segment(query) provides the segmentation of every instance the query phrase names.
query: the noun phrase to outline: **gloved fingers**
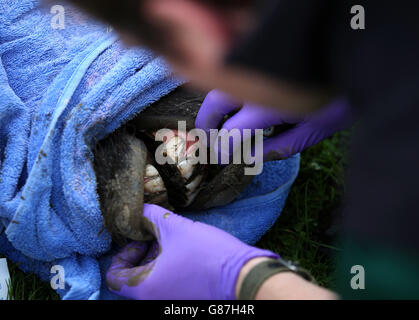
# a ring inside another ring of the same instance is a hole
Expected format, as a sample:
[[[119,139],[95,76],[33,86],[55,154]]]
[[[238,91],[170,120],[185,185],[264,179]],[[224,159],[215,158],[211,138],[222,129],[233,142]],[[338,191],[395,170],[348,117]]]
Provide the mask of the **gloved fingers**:
[[[117,294],[130,298],[135,298],[136,290],[130,290],[130,288],[136,287],[145,280],[155,266],[156,260],[161,251],[157,241],[155,241],[151,244],[134,242],[125,247],[120,253],[113,257],[111,265],[106,274],[106,278],[108,289]]]
[[[164,246],[165,240],[170,242],[170,236],[172,235],[172,231],[176,232],[181,230],[183,226],[189,223],[193,224],[190,220],[180,216],[168,210],[156,205],[148,204],[144,204],[143,216],[149,220],[151,227],[156,238],[159,243]]]
[[[141,284],[145,281],[155,266],[156,260],[146,265],[130,268],[117,268],[111,269],[107,272],[106,277],[106,283],[109,290],[114,293],[125,297],[135,299],[138,297]]]
[[[118,254],[113,257],[112,261],[111,268],[131,268],[137,266],[141,260],[145,258],[149,250],[149,244],[146,242],[132,242],[123,248]]]
[[[255,130],[256,129],[266,129],[273,126],[278,125],[284,124],[285,122],[283,118],[276,110],[272,110],[267,108],[245,104],[242,109],[225,122],[222,128],[229,131],[233,129],[239,129],[241,133],[245,129]]]
[[[336,99],[329,104],[323,108],[311,114],[306,120],[306,122],[325,131],[334,132],[345,129],[349,128],[355,121],[355,117],[353,111],[349,102],[345,99],[339,98],[341,99]]]
[[[348,128],[353,123],[354,119],[350,105],[345,99],[337,99],[320,110],[308,116],[295,127],[289,130],[269,139],[264,141],[264,160],[267,161],[279,159],[285,159],[310,147],[318,143],[332,135],[336,132]]]
[[[252,137],[255,135],[255,130],[259,129],[263,130],[272,126],[283,124],[282,120],[278,113],[274,112],[269,109],[246,104],[235,114],[225,122],[218,135],[214,145],[211,146],[218,152],[219,161],[225,160],[221,163],[225,164],[231,157],[236,150],[235,148],[241,147],[243,141]],[[246,129],[246,136],[244,133]]]
[[[208,131],[211,129],[217,129],[220,125],[226,115],[242,107],[242,104],[234,100],[227,95],[222,92],[218,90],[212,90],[206,97],[203,102],[197,116],[195,123],[196,128],[199,128]]]
[[[268,161],[286,159],[320,142],[323,138],[321,131],[317,130],[306,123],[302,123],[291,129],[269,139],[265,140],[263,145],[264,161]]]
[[[143,260],[141,261],[140,266],[148,265],[149,264],[156,260],[162,252],[160,244],[159,245],[158,241],[153,241],[149,246],[148,252],[147,253]]]

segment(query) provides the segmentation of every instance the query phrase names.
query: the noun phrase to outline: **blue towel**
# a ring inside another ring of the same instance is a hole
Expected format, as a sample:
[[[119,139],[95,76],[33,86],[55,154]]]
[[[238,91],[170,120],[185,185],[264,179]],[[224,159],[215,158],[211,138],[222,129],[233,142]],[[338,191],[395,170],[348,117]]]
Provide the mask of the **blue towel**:
[[[299,172],[300,156],[297,155],[285,161],[278,161],[265,163],[262,174],[255,177],[253,181],[237,199],[232,203],[221,208],[216,208],[203,212],[199,212],[184,214],[190,219],[210,224],[222,229],[230,233],[242,241],[251,244],[255,244],[269,229],[275,222],[279,216],[284,206],[289,191]]]
[[[96,142],[132,118],[144,108],[179,86],[184,81],[175,78],[165,62],[145,49],[127,49],[104,25],[91,20],[70,6],[65,4],[65,29],[52,29],[51,24],[52,13],[41,8],[36,0],[0,0],[0,253],[19,265],[22,270],[38,274],[46,282],[54,275],[49,272],[54,264],[64,266],[66,287],[58,292],[63,299],[117,299],[105,288],[103,276],[115,251],[109,233],[101,231],[102,221],[96,188],[96,180],[92,165],[93,157],[92,150]],[[298,172],[299,156],[284,161],[267,164],[262,175],[258,176],[237,201],[223,208],[189,214],[190,218],[218,226],[248,243],[254,243],[269,229],[281,212],[290,187]]]

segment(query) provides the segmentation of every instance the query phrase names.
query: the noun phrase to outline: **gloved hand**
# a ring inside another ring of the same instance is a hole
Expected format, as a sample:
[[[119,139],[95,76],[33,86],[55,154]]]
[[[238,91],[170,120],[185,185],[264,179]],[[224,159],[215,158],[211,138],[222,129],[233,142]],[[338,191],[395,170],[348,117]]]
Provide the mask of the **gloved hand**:
[[[131,243],[120,253],[113,258],[112,264],[107,273],[107,283],[110,291],[128,298],[145,300],[146,299],[235,299],[235,287],[240,270],[247,261],[256,257],[266,257],[277,258],[278,256],[272,252],[255,248],[245,244],[229,234],[214,227],[184,218],[155,205],[144,205],[144,215],[150,222],[150,230],[155,234],[157,241],[148,245],[144,243]]]
[[[217,90],[213,90],[208,94],[203,103],[196,119],[196,127],[204,130],[208,132],[211,129],[218,129],[226,115],[238,111],[222,125],[222,129],[231,130],[236,128],[242,131],[245,129],[267,129],[274,126],[283,125],[287,125],[289,129],[266,139],[263,144],[264,152],[264,161],[281,159],[285,159],[310,147],[339,131],[347,128],[353,123],[353,119],[349,104],[344,100],[336,100],[324,108],[316,112],[302,116],[290,115],[275,109],[249,104],[242,104],[234,100],[225,94]]]

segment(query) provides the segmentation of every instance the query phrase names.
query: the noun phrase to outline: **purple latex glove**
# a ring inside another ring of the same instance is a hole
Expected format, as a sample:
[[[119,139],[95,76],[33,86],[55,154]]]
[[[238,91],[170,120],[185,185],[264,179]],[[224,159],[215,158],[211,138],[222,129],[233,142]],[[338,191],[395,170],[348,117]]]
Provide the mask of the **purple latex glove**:
[[[225,232],[214,227],[184,218],[158,206],[152,205],[144,205],[144,215],[151,223],[151,227],[158,240],[150,244],[134,242],[125,247],[122,252],[114,257],[110,268],[107,273],[107,283],[110,291],[128,298],[141,300],[156,299],[172,299],[176,300],[191,299],[235,299],[235,287],[240,270],[247,261],[256,257],[267,257],[278,258],[276,254],[247,245]]]
[[[208,131],[219,127],[226,115],[237,112],[223,124],[222,129],[231,130],[236,128],[242,131],[244,129],[267,129],[274,126],[283,125],[293,125],[290,129],[266,139],[263,144],[265,161],[280,159],[285,159],[310,147],[339,131],[350,127],[354,123],[349,104],[346,100],[336,100],[317,112],[305,115],[292,115],[270,108],[249,104],[243,104],[235,101],[227,95],[217,90],[213,90],[208,94],[203,103],[196,119],[196,127]]]

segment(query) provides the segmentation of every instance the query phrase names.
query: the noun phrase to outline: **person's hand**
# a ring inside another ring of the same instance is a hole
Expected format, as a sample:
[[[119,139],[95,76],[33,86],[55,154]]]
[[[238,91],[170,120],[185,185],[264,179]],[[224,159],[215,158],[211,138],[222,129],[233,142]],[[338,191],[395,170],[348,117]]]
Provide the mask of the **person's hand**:
[[[223,125],[221,129],[225,129],[229,131],[236,128],[242,131],[245,129],[267,129],[276,126],[288,127],[288,129],[270,137],[265,140],[263,145],[265,161],[280,159],[285,159],[295,154],[299,153],[341,130],[348,128],[353,122],[349,104],[344,100],[336,100],[327,106],[317,112],[306,115],[294,115],[286,114],[275,109],[249,104],[243,104],[235,101],[227,95],[217,90],[213,90],[206,97],[201,107],[196,120],[196,127],[204,130],[208,133],[210,129],[219,129],[226,116],[236,112],[233,116],[228,119]]]
[[[254,258],[259,257],[277,258],[278,256],[272,252],[255,248],[243,243],[228,233],[211,226],[184,218],[158,206],[152,205],[144,205],[144,215],[150,222],[150,229],[156,237],[157,241],[148,244],[135,242],[128,245],[119,254],[114,257],[110,268],[107,273],[107,284],[109,289],[116,294],[133,299],[235,299],[235,288],[239,273],[245,263]]]

